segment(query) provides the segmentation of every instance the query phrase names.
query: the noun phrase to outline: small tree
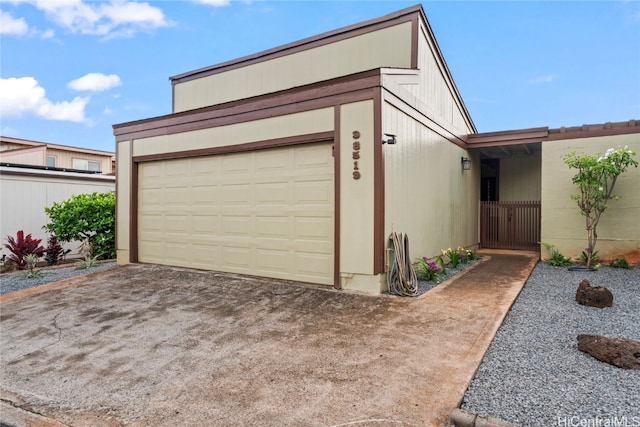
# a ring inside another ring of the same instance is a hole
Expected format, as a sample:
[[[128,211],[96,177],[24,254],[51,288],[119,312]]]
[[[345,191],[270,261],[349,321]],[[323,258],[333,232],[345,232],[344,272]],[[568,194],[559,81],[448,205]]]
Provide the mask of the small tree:
[[[90,253],[100,258],[115,258],[115,196],[112,192],[96,193],[76,195],[60,203],[55,203],[50,207],[46,207],[45,211],[51,221],[42,228],[56,235],[60,241],[66,242],[75,241],[88,241]]]
[[[572,195],[572,199],[576,200],[581,213],[585,217],[588,243],[585,252],[587,256],[586,268],[591,267],[594,250],[597,240],[597,226],[603,212],[610,206],[606,205],[610,199],[619,200],[612,192],[618,177],[630,166],[638,167],[638,163],[633,157],[636,153],[625,146],[624,148],[608,149],[604,155],[593,156],[571,152],[564,157],[564,162],[571,168],[579,170],[571,181],[579,187],[580,193]]]

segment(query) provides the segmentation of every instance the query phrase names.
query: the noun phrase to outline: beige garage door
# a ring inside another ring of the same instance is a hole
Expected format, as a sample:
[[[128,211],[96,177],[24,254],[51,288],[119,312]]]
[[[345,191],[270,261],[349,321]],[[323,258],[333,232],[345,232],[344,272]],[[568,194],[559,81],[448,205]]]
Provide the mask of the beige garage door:
[[[140,262],[190,267],[325,284],[333,284],[334,220],[334,170],[331,143],[321,143],[212,156],[147,162],[139,164],[138,221],[138,258]]]

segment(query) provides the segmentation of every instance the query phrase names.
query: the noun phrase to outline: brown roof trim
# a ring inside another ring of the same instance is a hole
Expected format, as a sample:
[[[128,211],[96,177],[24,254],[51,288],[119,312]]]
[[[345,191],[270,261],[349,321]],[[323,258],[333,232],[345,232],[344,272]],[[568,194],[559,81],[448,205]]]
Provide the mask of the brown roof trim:
[[[424,15],[423,7],[419,4],[383,16],[327,32],[246,56],[169,77],[173,85],[195,79],[223,72],[302,51],[339,41],[384,28],[415,20],[413,16],[416,12]],[[415,63],[416,59],[412,58],[411,63]]]
[[[479,148],[505,145],[528,144],[549,141],[606,136],[611,136],[640,133],[640,120],[632,119],[633,120],[618,122],[608,122],[600,124],[587,124],[580,126],[553,128],[543,127],[515,130],[470,134],[464,138],[470,148]]]
[[[629,134],[640,133],[640,119],[631,119],[631,120],[619,122],[608,122],[601,124],[586,124],[581,126],[567,127],[562,127],[549,130],[549,134],[546,140],[559,140],[581,138],[586,138],[602,136],[611,136]]]
[[[470,148],[478,148],[505,145],[523,144],[540,142],[548,136],[548,127],[538,127],[526,129],[503,131],[474,134],[468,135],[464,138]]]
[[[164,135],[196,130],[237,123],[333,106],[337,103],[372,98],[373,94],[372,90],[380,85],[380,69],[356,74],[346,77],[308,85],[271,94],[194,110],[133,122],[121,124],[113,126],[116,141],[121,141],[139,138]]]
[[[293,136],[240,144],[206,148],[202,149],[197,149],[138,156],[133,156],[132,161],[136,163],[149,161],[164,160],[169,160],[194,157],[236,153],[264,149],[281,147],[311,143],[332,141],[334,137],[334,131],[326,131],[317,133]]]

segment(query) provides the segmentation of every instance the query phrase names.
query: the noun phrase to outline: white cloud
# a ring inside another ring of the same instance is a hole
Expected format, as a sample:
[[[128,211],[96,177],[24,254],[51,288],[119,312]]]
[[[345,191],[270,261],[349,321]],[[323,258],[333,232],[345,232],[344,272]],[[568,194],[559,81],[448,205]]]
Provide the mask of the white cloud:
[[[20,117],[25,114],[31,113],[48,120],[56,120],[77,122],[81,122],[85,121],[84,110],[90,99],[89,97],[76,97],[70,101],[53,102],[46,97],[46,93],[44,88],[40,86],[36,79],[32,77],[27,77],[13,78],[5,79],[0,77],[0,116],[9,117]]]
[[[43,39],[50,39],[55,37],[55,31],[51,29],[50,29],[41,33],[40,37]]]
[[[194,3],[205,5],[209,6],[220,7],[226,6],[230,4],[230,0],[190,0]]]
[[[89,73],[81,77],[68,83],[68,87],[77,91],[95,91],[93,92],[103,91],[121,85],[121,79],[115,74],[106,75],[101,73]]]
[[[15,35],[24,35],[29,32],[29,28],[26,22],[23,18],[14,18],[10,13],[0,10],[0,34]]]
[[[542,75],[529,79],[528,82],[530,84],[535,84],[548,83],[552,82],[553,78],[553,75]]]
[[[74,33],[103,36],[107,38],[122,36],[130,36],[140,30],[150,30],[171,25],[171,23],[166,19],[162,10],[145,2],[131,2],[123,0],[112,0],[108,2],[83,2],[83,0],[27,0],[27,2],[44,12],[47,18],[59,26],[67,29]]]

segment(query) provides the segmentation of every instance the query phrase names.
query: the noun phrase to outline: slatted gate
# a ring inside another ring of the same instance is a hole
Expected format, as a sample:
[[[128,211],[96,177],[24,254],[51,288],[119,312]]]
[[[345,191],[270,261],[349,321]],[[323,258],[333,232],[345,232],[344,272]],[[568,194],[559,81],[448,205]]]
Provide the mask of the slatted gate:
[[[480,244],[482,248],[526,250],[538,251],[540,239],[540,205],[540,201],[511,201],[507,202],[493,201],[483,202],[481,204],[480,232],[481,232]]]

